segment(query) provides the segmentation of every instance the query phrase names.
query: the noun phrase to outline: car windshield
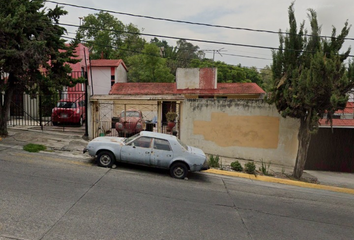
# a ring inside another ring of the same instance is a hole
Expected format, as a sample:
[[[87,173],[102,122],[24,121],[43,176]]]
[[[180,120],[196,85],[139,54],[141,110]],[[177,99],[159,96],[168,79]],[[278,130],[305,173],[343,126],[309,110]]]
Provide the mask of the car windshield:
[[[184,149],[188,151],[188,146],[179,139],[177,137],[177,140]]]
[[[121,117],[126,117],[124,116],[129,117],[139,117],[140,116],[139,112],[135,111],[127,111],[125,115],[125,112],[123,112],[121,113]]]
[[[57,107],[60,108],[76,108],[76,103],[74,102],[64,101],[60,101],[62,102],[58,102]]]
[[[140,136],[140,133],[138,133],[134,135],[125,139],[124,142],[126,144],[130,142],[139,136]]]

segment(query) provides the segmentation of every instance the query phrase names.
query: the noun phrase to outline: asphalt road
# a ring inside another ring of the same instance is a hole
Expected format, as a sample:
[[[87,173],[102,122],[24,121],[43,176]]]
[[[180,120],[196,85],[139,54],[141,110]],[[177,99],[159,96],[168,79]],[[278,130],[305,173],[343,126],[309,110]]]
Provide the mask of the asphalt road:
[[[166,239],[339,239],[354,239],[354,195],[250,180],[241,178],[233,178],[202,173],[190,174],[189,180],[178,180],[170,178],[167,171],[121,165],[114,169],[99,168],[88,161],[82,161],[44,153],[28,153],[21,151],[0,152],[0,239]]]

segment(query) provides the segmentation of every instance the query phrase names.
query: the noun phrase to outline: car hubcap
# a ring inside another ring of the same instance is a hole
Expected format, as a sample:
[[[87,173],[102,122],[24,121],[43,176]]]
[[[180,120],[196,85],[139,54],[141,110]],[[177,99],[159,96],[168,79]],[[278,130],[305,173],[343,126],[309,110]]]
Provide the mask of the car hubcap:
[[[178,167],[174,169],[174,175],[177,177],[182,177],[184,173],[184,172],[183,168],[179,167]]]
[[[103,155],[100,159],[101,164],[105,166],[109,165],[111,161],[110,157],[106,155]]]

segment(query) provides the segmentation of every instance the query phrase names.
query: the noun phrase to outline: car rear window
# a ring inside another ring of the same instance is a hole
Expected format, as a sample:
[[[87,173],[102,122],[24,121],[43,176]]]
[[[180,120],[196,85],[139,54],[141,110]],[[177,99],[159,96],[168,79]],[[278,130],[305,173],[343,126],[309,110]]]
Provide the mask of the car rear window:
[[[171,148],[169,142],[167,140],[159,139],[155,139],[154,142],[154,149],[167,151],[171,151]]]
[[[74,102],[60,101],[62,102],[58,102],[57,107],[62,108],[76,108],[76,103]]]
[[[127,111],[125,115],[125,112],[123,112],[121,113],[121,117],[126,117],[124,116],[129,117],[139,117],[140,116],[139,112],[135,111]]]

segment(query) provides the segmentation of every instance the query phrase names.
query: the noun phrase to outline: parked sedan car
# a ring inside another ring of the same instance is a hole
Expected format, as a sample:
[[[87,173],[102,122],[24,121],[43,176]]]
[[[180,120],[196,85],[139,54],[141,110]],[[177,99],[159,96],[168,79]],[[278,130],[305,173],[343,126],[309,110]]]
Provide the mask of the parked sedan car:
[[[80,126],[84,125],[83,124],[83,121],[85,121],[85,101],[81,99],[80,100],[76,99],[63,99],[58,102],[56,107],[52,109],[52,117],[51,115],[52,122],[54,126],[58,125],[60,123],[65,123],[76,124]]]
[[[88,152],[90,156],[97,157],[98,166],[107,167],[111,167],[116,161],[161,168],[170,170],[170,175],[175,178],[182,179],[186,177],[189,171],[194,172],[208,169],[207,159],[205,154],[201,149],[186,145],[175,136],[167,134],[145,131],[141,131],[141,132],[129,138],[113,137],[98,137],[89,142],[83,153]]]
[[[115,128],[117,131],[119,136],[130,136],[144,130],[145,126],[145,124],[142,113],[140,110],[133,109],[129,109],[129,110],[121,112],[118,122],[115,124]]]

